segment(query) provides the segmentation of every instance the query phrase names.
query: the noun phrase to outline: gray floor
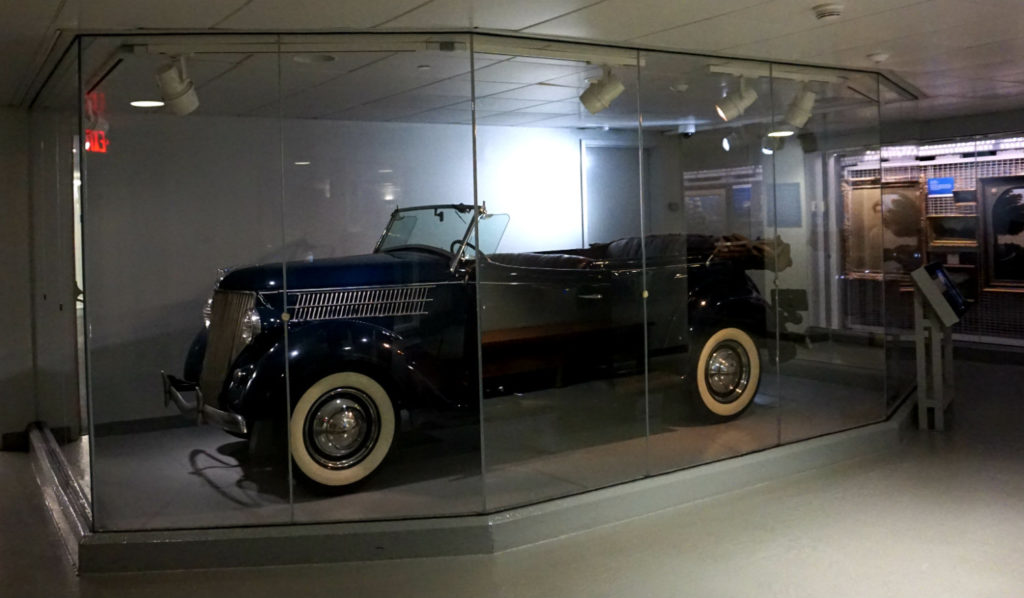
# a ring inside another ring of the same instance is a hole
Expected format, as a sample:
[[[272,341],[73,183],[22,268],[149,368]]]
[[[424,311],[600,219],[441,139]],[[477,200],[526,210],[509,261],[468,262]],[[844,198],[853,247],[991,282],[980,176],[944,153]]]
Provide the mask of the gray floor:
[[[962,362],[956,370],[959,387],[952,428],[948,433],[915,432],[898,451],[841,464],[619,524],[493,556],[428,559],[260,569],[132,574],[74,578],[34,489],[27,455],[0,453],[0,553],[0,596],[229,596],[557,596],[1016,596],[1024,590],[1024,409],[1024,367]]]

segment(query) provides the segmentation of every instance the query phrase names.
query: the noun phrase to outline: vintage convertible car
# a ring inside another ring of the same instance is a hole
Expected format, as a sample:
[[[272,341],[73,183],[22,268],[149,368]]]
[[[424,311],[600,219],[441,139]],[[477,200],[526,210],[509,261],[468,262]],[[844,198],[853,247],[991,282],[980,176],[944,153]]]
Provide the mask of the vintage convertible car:
[[[440,408],[475,412],[481,400],[516,383],[562,385],[590,377],[616,375],[630,362],[643,372],[643,360],[649,355],[676,354],[693,381],[692,401],[711,419],[736,417],[751,404],[760,382],[762,349],[769,355],[776,343],[768,342],[770,308],[744,270],[766,267],[765,261],[780,261],[747,241],[692,235],[656,235],[628,238],[579,249],[534,253],[495,253],[509,217],[464,204],[397,209],[372,254],[229,270],[216,286],[206,313],[206,325],[191,347],[182,378],[163,374],[165,403],[243,437],[278,422],[297,468],[315,482],[338,487],[359,481],[378,468],[394,442],[401,410]]]

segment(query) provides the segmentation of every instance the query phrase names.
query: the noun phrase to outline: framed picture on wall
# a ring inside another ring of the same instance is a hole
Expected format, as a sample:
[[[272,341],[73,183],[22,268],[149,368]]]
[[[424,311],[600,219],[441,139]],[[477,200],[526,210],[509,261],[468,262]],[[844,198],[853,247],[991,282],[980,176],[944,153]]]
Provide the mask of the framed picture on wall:
[[[991,287],[1024,287],[1024,176],[978,178],[978,187],[981,200],[979,206],[984,224],[984,233],[982,243],[986,273],[986,280]]]
[[[908,273],[921,265],[922,255],[922,234],[923,200],[920,184],[915,181],[907,182],[879,184],[844,185],[844,268],[847,273],[861,274]]]

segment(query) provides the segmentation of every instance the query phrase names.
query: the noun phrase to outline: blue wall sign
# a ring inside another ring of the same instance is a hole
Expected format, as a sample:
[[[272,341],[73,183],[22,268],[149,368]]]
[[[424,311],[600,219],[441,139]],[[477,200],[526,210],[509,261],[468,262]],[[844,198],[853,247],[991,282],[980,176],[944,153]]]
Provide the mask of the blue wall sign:
[[[928,196],[943,195],[952,195],[955,187],[955,181],[953,177],[941,177],[937,178],[930,178],[927,180]]]

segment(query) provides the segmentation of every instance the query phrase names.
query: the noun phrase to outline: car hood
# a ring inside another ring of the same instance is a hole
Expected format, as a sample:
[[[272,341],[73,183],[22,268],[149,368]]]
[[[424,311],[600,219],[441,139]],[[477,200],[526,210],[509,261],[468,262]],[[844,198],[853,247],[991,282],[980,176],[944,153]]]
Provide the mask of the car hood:
[[[227,290],[274,291],[282,289],[285,275],[288,290],[394,285],[452,280],[452,275],[448,268],[450,262],[442,256],[414,250],[409,250],[286,263],[282,272],[282,263],[277,263],[231,269],[219,283],[219,288]]]

